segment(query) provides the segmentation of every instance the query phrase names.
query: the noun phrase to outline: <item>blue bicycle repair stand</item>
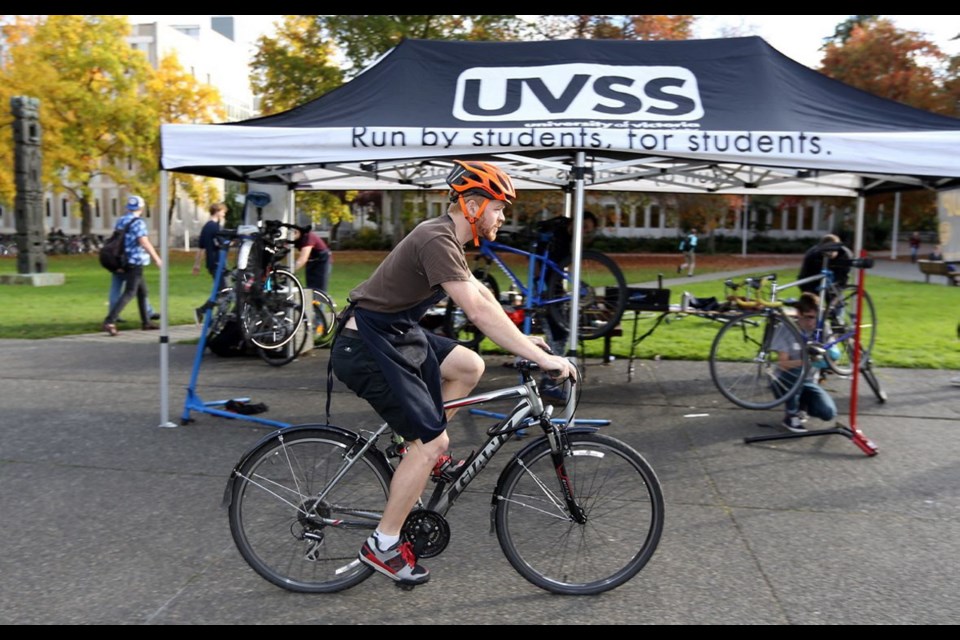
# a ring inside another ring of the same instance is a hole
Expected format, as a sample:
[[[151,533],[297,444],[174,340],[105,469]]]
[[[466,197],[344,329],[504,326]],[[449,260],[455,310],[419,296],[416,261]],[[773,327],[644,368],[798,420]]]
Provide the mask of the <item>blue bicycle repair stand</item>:
[[[181,426],[194,421],[190,416],[192,411],[210,414],[230,419],[247,421],[278,428],[285,428],[291,426],[291,424],[238,413],[216,408],[226,406],[230,401],[241,403],[249,402],[249,398],[234,398],[230,400],[203,401],[196,392],[197,382],[205,348],[213,311],[219,291],[218,285],[221,281],[221,277],[225,269],[229,244],[225,244],[220,248],[218,264],[210,297],[205,305],[205,311],[201,334],[197,347],[181,420]]]

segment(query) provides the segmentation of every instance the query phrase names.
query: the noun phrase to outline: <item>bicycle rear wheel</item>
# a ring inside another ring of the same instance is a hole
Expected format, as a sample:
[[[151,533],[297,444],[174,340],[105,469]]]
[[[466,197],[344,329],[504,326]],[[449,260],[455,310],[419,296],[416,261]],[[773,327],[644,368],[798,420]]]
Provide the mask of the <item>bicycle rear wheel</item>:
[[[578,333],[581,340],[590,340],[606,336],[614,330],[620,322],[627,300],[627,286],[622,272],[613,260],[601,253],[593,251],[583,251],[581,258]],[[571,257],[561,262],[559,271],[552,271],[547,278],[547,310],[554,322],[569,332],[572,275]]]
[[[495,525],[501,547],[512,566],[526,579],[537,586],[554,593],[573,595],[592,595],[610,590],[628,581],[645,566],[657,547],[663,529],[664,505],[660,484],[653,470],[640,454],[623,442],[596,433],[571,433],[567,435],[571,452],[564,460],[564,467],[578,505],[583,509],[586,522],[578,525],[570,516],[562,496],[548,441],[544,438],[513,459],[504,471],[496,493]]]
[[[840,375],[852,375],[854,356],[854,332],[856,328],[858,287],[851,285],[841,288],[840,296],[831,301],[827,311],[827,320],[829,324],[827,339],[842,339],[837,345],[840,350],[840,358],[834,359],[827,358],[826,362],[830,369]],[[876,337],[877,322],[875,308],[868,292],[864,290],[860,323],[861,367],[865,363],[873,349]]]
[[[300,283],[292,273],[283,269],[275,269],[265,278],[259,291],[248,294],[244,299],[240,312],[240,318],[245,337],[256,346],[267,349],[275,349],[285,344],[291,340],[302,321],[304,313],[304,294]]]
[[[319,290],[312,290],[312,306],[314,329],[314,346],[319,347],[327,346],[333,339],[336,322],[337,312],[335,303],[329,295],[323,291]]]
[[[782,404],[799,392],[809,367],[805,341],[795,326],[778,313],[756,312],[743,315],[729,321],[720,329],[712,344],[709,359],[709,366],[711,377],[718,389],[728,400],[741,407],[749,409],[770,409]],[[785,339],[799,350],[803,364],[800,371],[786,372],[779,368],[779,353],[773,350],[773,338],[777,331],[786,331]]]
[[[328,484],[344,466],[345,459],[358,442],[351,435],[316,425],[311,428],[296,427],[278,432],[261,443],[242,462],[231,477],[229,519],[232,536],[242,557],[259,575],[279,587],[296,592],[323,593],[339,591],[354,586],[371,575],[372,570],[358,560],[358,553],[365,539],[375,528],[385,505],[392,473],[387,463],[371,451],[360,458],[332,488]]]
[[[312,329],[306,317],[305,317],[296,331],[294,338],[281,347],[274,349],[264,349],[257,346],[257,353],[260,358],[269,365],[278,367],[286,365],[293,361],[302,353],[311,334]]]

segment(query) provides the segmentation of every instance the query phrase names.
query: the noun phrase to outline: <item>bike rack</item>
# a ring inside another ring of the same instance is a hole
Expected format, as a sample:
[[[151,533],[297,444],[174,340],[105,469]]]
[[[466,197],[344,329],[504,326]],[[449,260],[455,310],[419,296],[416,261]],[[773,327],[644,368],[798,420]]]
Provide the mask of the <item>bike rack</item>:
[[[230,244],[224,244],[220,249],[218,263],[210,298],[201,309],[205,309],[201,335],[196,351],[183,411],[181,418],[181,425],[185,425],[194,421],[190,416],[192,412],[198,412],[236,420],[242,420],[278,428],[284,428],[292,426],[291,424],[228,411],[216,408],[225,406],[230,402],[249,402],[250,398],[244,397],[225,400],[205,401],[197,394],[196,387],[207,339],[209,329],[222,275],[224,271]]]
[[[857,322],[855,328],[853,370],[851,384],[850,417],[850,427],[839,423],[833,428],[809,431],[801,433],[783,433],[770,435],[749,437],[744,438],[744,442],[748,444],[754,442],[800,438],[827,435],[841,435],[850,439],[868,456],[876,456],[879,448],[857,428],[857,409],[858,383],[860,372],[860,319],[862,315],[862,306],[866,266],[861,266],[858,273]],[[865,365],[866,375],[873,375],[870,366],[870,360],[868,354]],[[886,396],[885,392],[876,390],[878,397],[885,401]],[[861,260],[865,258],[866,252],[861,251]]]

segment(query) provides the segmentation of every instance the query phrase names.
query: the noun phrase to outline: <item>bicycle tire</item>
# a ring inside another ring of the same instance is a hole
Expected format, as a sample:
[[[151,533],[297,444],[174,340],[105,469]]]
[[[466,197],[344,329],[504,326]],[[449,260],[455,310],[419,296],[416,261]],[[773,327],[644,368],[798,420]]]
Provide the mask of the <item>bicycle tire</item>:
[[[779,313],[763,312],[753,312],[736,317],[722,326],[711,345],[709,364],[711,378],[722,395],[738,406],[748,409],[769,409],[781,405],[799,392],[810,366],[804,340],[796,326]],[[790,341],[800,346],[802,365],[799,374],[785,374],[779,369],[777,352],[771,350],[771,340],[781,324],[788,333]]]
[[[245,338],[258,347],[269,349],[281,347],[292,339],[303,318],[305,310],[303,289],[295,275],[284,269],[273,269],[264,282],[262,291],[245,295],[239,313],[242,328]]]
[[[373,451],[368,451],[327,494],[319,510],[327,523],[306,514],[313,513],[311,502],[341,468],[344,456],[356,446],[357,440],[352,435],[320,425],[280,430],[257,445],[234,473],[229,512],[229,521],[232,537],[241,555],[254,571],[269,582],[289,591],[309,593],[330,593],[356,586],[374,572],[358,560],[358,553],[365,539],[375,528],[386,502],[392,471],[386,461]],[[370,514],[362,526],[349,526],[347,520],[357,520],[360,511]]]
[[[873,392],[879,403],[883,404],[887,402],[888,396],[887,392],[882,388],[878,379],[873,371],[872,366],[866,365],[861,370],[862,376],[867,382]]]
[[[577,503],[585,511],[586,523],[579,524],[570,519],[560,491],[548,440],[544,438],[515,457],[504,470],[496,496],[495,526],[500,546],[511,565],[529,582],[552,593],[571,595],[594,595],[616,588],[634,577],[647,563],[657,548],[663,530],[664,504],[661,486],[653,470],[638,452],[625,443],[598,433],[571,433],[566,435],[571,453],[564,458],[566,477],[570,480]]]
[[[336,306],[332,298],[324,291],[312,289],[312,306],[314,329],[314,346],[319,347],[329,346],[334,336],[334,330],[336,325],[337,311]]]
[[[473,350],[478,350],[485,336],[482,331],[473,324],[463,311],[449,296],[446,301],[446,309],[444,313],[443,329],[446,336],[455,339],[461,345]],[[480,282],[490,290],[495,299],[499,300],[500,293],[497,281],[490,275],[478,269],[472,273]]]
[[[619,324],[627,302],[627,286],[622,272],[613,260],[601,252],[585,251],[581,255],[580,274],[581,278],[580,287],[578,334],[581,340],[591,340],[609,335]],[[571,265],[572,255],[561,262],[558,270],[552,270],[547,277],[547,298],[557,302],[549,302],[545,306],[553,321],[569,333],[570,298],[569,285],[572,276]]]
[[[843,336],[854,331],[856,324],[856,309],[858,290],[857,286],[849,285],[841,288],[839,297],[832,300],[827,312],[828,336]],[[864,291],[860,325],[861,359],[861,367],[867,362],[875,344],[877,325],[875,307],[868,291]],[[836,359],[826,358],[827,365],[835,374],[847,376],[852,374],[854,357],[854,337],[852,336],[839,343],[840,357]]]
[[[302,353],[311,334],[312,329],[306,317],[305,316],[293,339],[282,346],[275,349],[264,349],[260,347],[256,348],[258,356],[265,362],[270,365],[276,367],[283,366],[292,362]]]
[[[226,324],[235,314],[236,292],[233,286],[221,288],[217,295],[211,314],[211,321],[209,326],[208,335],[210,337],[218,335],[224,328]]]

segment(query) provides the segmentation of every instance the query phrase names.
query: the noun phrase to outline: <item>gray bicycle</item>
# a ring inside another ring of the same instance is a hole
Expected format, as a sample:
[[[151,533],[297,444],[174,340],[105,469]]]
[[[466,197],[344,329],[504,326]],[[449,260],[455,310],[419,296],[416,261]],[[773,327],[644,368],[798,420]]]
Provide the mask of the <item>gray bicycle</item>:
[[[553,407],[543,404],[535,380],[536,365],[523,361],[516,363],[523,380],[518,385],[449,402],[447,408],[470,406],[490,401],[516,399],[516,406],[488,431],[487,442],[467,460],[457,477],[434,477],[434,490],[408,517],[401,533],[421,559],[433,557],[445,550],[451,535],[446,515],[458,498],[518,430],[540,427],[544,434],[520,449],[504,467],[492,495],[492,522],[502,550],[513,567],[532,584],[558,594],[585,595],[603,593],[627,582],[645,566],[657,547],[663,529],[664,505],[661,486],[652,468],[634,448],[588,427],[567,427],[567,421],[552,417]],[[381,519],[395,465],[404,448],[385,423],[372,433],[360,433],[324,423],[283,428],[265,437],[243,456],[230,475],[224,497],[233,539],[246,562],[263,578],[286,590],[327,594],[355,586],[374,572],[356,558],[359,548]]]

